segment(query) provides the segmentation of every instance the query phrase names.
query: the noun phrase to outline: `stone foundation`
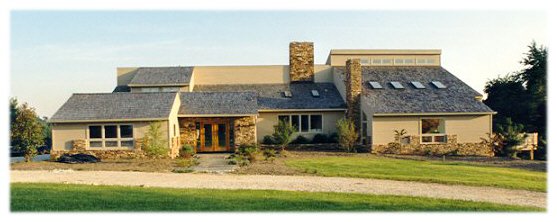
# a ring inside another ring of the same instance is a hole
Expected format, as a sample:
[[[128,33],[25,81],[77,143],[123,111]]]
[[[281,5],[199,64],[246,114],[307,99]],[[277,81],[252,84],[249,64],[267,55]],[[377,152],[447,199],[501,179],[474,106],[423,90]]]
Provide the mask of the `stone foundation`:
[[[381,154],[391,154],[414,155],[448,155],[471,156],[487,156],[491,157],[495,155],[489,145],[482,143],[457,143],[457,135],[447,135],[447,143],[441,144],[420,144],[420,136],[408,136],[406,139],[409,143],[404,143],[397,147],[386,145],[372,145],[372,153]]]
[[[242,117],[234,119],[234,146],[237,147],[242,144],[255,144],[256,142],[256,125],[255,127],[256,120],[254,116],[251,116],[247,117]]]
[[[57,160],[61,155],[66,154],[86,154],[93,155],[101,159],[128,159],[145,158],[147,157],[143,151],[142,146],[142,139],[135,139],[134,145],[134,149],[107,150],[86,150],[86,141],[81,139],[72,141],[72,150],[51,150],[50,155],[50,160]]]

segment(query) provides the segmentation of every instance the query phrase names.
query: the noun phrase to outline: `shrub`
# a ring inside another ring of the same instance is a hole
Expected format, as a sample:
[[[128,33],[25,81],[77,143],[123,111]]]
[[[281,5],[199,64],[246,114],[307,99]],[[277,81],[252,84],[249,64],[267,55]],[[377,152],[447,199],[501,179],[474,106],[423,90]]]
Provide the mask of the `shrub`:
[[[275,149],[266,149],[263,151],[263,155],[265,159],[263,160],[267,161],[271,161],[272,163],[276,157],[277,153]]]
[[[279,120],[278,124],[274,126],[274,129],[273,138],[276,143],[276,144],[280,145],[282,151],[283,150],[284,150],[289,143],[294,132],[295,132],[295,128],[290,125],[289,123],[282,120]]]
[[[268,135],[266,135],[265,137],[264,135],[263,141],[262,143],[266,145],[271,145],[276,144],[276,143],[272,136]]]
[[[331,133],[328,137],[328,142],[331,143],[338,143],[339,141],[339,137],[338,133],[334,132],[335,133]]]
[[[525,134],[522,134],[524,127],[522,124],[517,124],[513,123],[511,119],[507,118],[504,124],[497,125],[497,131],[503,139],[503,155],[512,158],[517,158],[517,154],[519,150],[517,146],[518,145],[524,142],[525,138]]]
[[[199,164],[198,160],[194,158],[191,158],[187,159],[177,159],[176,161],[176,165],[179,167],[189,167],[194,166]]]
[[[313,137],[312,142],[313,144],[328,143],[330,143],[328,136],[325,134],[317,134]]]
[[[182,147],[182,149],[180,151],[180,156],[184,158],[190,158],[195,154],[195,150],[192,146],[188,144],[184,144]]]
[[[295,139],[290,143],[293,144],[310,144],[311,142],[310,140],[305,137],[301,135],[300,135],[295,138],[297,139]]]
[[[149,126],[149,128],[145,135],[143,139],[143,148],[146,154],[151,157],[161,157],[167,155],[169,150],[167,142],[164,138],[161,131],[161,122],[152,122]]]
[[[339,141],[340,147],[349,152],[355,151],[354,146],[358,137],[358,133],[356,131],[354,123],[350,120],[345,118],[343,118],[337,121],[337,127],[339,134]]]
[[[388,154],[396,154],[400,153],[401,148],[401,144],[396,142],[392,142],[388,143],[386,148],[383,153]]]
[[[259,152],[259,147],[258,149],[257,145],[251,144],[241,144],[236,151],[238,157],[243,160],[248,160],[251,162],[255,162],[257,159],[257,155]],[[240,161],[237,162],[240,163]]]

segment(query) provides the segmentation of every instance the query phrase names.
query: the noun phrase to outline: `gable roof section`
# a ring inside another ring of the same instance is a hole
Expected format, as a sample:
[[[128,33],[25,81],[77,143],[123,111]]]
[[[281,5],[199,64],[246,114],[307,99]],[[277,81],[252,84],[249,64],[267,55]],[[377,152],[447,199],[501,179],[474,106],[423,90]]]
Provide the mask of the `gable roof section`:
[[[387,114],[432,113],[493,113],[494,111],[480,101],[474,98],[482,95],[441,67],[362,67],[362,79],[363,89],[362,102],[367,104],[372,108],[374,113],[383,113]],[[384,89],[372,89],[367,81],[375,81],[384,86]],[[392,81],[399,81],[404,87],[404,89],[395,89],[387,83]],[[440,89],[431,84],[432,81],[439,81],[448,87]],[[418,89],[411,84],[413,80],[421,83],[426,87],[422,89]]]
[[[333,83],[296,83],[294,84],[255,84],[233,85],[196,85],[194,91],[240,92],[244,92],[248,91],[255,92],[257,96],[257,106],[258,110],[278,110],[301,109],[345,109],[346,105]],[[284,96],[284,91],[291,90],[292,97],[288,98]],[[319,97],[312,96],[312,90],[318,90],[319,94]]]
[[[151,120],[168,118],[175,99],[178,94],[174,92],[164,93],[101,93],[73,94],[66,102],[51,118],[49,122],[80,122],[109,120]]]
[[[128,85],[133,86],[158,85],[156,86],[165,85],[184,86],[189,84],[193,71],[193,67],[142,67],[138,68],[137,72]]]
[[[255,92],[187,92],[180,94],[181,106],[178,115],[222,115],[224,114],[229,115],[257,115],[257,98]]]

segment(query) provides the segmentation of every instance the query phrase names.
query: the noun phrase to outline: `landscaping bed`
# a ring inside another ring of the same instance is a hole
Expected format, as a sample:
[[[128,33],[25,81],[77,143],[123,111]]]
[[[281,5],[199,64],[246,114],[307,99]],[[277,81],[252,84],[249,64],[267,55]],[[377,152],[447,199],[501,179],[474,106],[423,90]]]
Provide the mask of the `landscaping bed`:
[[[104,159],[100,162],[94,163],[80,163],[70,164],[51,161],[11,163],[11,170],[79,170],[102,171],[130,171],[153,172],[170,172],[180,164],[181,159],[172,159],[167,158],[163,159]]]

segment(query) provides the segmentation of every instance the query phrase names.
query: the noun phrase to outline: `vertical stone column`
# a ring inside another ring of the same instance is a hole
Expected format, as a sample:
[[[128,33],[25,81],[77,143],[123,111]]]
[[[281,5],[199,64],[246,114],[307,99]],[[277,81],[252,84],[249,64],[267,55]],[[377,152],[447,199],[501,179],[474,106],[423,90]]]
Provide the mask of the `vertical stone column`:
[[[314,47],[312,42],[291,42],[289,48],[289,63],[290,67],[289,74],[291,82],[314,82]]]
[[[246,117],[241,117],[234,119],[234,146],[237,147],[240,145],[245,144],[254,144],[257,142],[255,137],[256,135],[256,128],[255,126],[256,120],[255,116],[248,116]]]
[[[196,133],[195,122],[193,118],[180,118],[179,121],[179,126],[184,129],[180,134],[180,143],[183,144],[188,144],[194,147],[195,147]]]
[[[360,100],[362,89],[362,71],[361,64],[359,59],[350,59],[346,61],[346,93],[347,109],[346,118],[351,120],[354,122],[357,132],[361,132],[359,130],[361,127],[361,107]]]

